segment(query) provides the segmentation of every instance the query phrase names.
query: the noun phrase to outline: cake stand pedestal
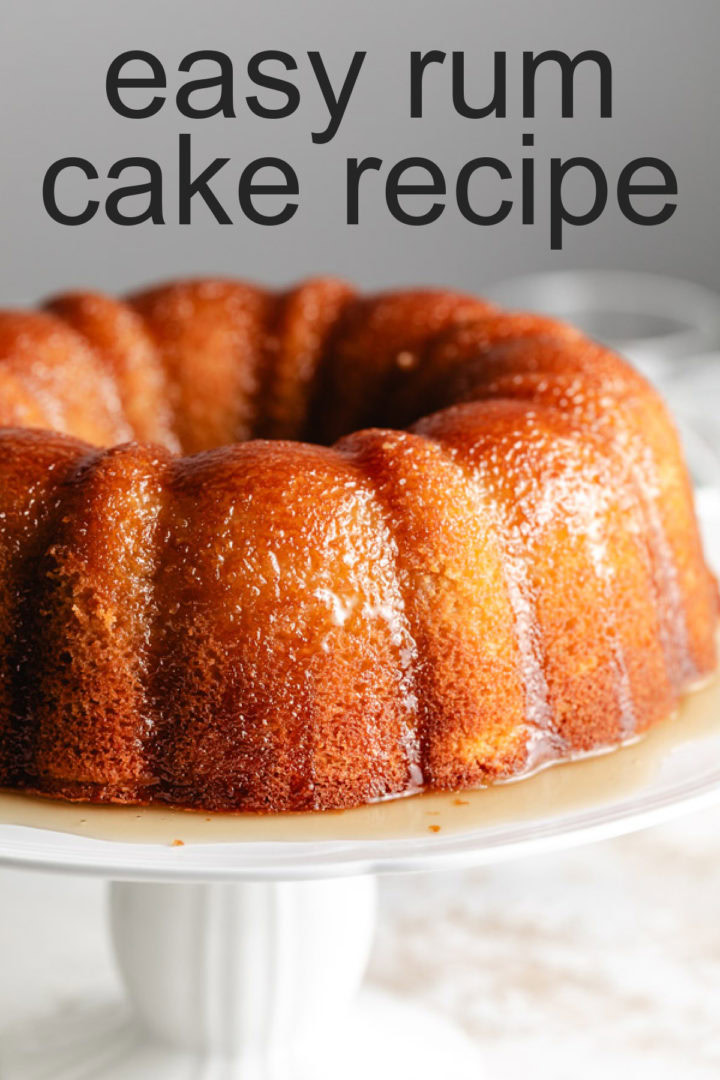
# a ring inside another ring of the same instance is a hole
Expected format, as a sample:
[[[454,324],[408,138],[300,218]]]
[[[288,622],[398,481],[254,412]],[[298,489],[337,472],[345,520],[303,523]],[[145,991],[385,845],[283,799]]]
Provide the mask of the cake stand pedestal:
[[[131,1047],[118,1042],[120,1061],[97,1076],[179,1078],[201,1076],[258,1080],[335,1080],[339,1077],[366,1077],[370,1071],[386,1076],[406,1075],[406,1069],[424,1078],[452,1059],[458,1076],[477,1076],[477,1053],[468,1040],[443,1021],[377,992],[358,992],[372,941],[376,895],[376,879],[370,876],[326,881],[195,885],[115,883],[110,888],[111,925],[117,958],[137,1022]]]
[[[451,1061],[458,1080],[477,1078],[479,1063],[476,1047],[446,1020],[380,992],[360,989],[373,936],[376,905],[376,877],[364,876],[328,880],[197,884],[114,881],[109,885],[109,920],[115,955],[127,996],[126,1007],[111,1009],[89,1003],[70,1017],[64,1014],[11,1034],[0,1048],[0,1074],[4,1080],[277,1080],[359,1080],[369,1075],[434,1077]]]
[[[40,1022],[29,1032],[11,1032],[0,1047],[0,1076],[5,1080],[330,1080],[411,1075],[421,1080],[451,1068],[453,1080],[476,1080],[483,1073],[480,1051],[461,1032],[439,1017],[379,992],[360,988],[373,933],[377,874],[475,866],[621,835],[720,802],[720,726],[717,734],[676,745],[634,792],[596,806],[522,821],[507,821],[446,835],[432,832],[380,839],[337,839],[171,845],[91,839],[42,828],[0,824],[0,865],[102,876],[110,880],[110,924],[118,964],[127,992],[127,1006],[110,1010],[90,1003],[75,1017]]]
[[[110,887],[110,919],[117,960],[127,992],[129,1008],[119,1013],[87,1007],[69,1023],[67,1017],[16,1036],[3,1055],[2,1078],[109,1080],[188,1080],[197,1078],[259,1080],[331,1080],[367,1076],[368,1070],[393,1077],[412,1067],[422,1077],[452,1059],[463,1077],[477,1074],[476,1054],[470,1043],[444,1021],[378,993],[358,992],[372,938],[375,909],[375,878],[367,877],[318,882],[203,884],[113,883]]]

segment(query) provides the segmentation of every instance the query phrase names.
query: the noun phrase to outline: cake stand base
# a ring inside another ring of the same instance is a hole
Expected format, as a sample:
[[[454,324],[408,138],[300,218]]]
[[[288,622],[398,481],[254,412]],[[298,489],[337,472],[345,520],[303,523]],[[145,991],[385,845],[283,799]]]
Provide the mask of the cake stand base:
[[[32,1031],[19,1032],[4,1043],[2,1080],[287,1080],[365,1080],[369,1077],[390,1080],[411,1075],[414,1080],[436,1080],[450,1069],[453,1080],[479,1080],[483,1075],[479,1050],[458,1028],[428,1010],[407,1005],[399,999],[379,991],[362,990],[349,1018],[335,1033],[328,1032],[326,1046],[315,1054],[285,1055],[271,1061],[178,1051],[151,1038],[118,1004],[93,1010],[86,1006],[33,1026]]]
[[[364,877],[324,881],[232,884],[157,884],[113,883],[110,887],[110,920],[118,965],[128,994],[129,1006],[86,1006],[57,1016],[3,1042],[1,1074],[4,1080],[228,1080],[329,1080],[408,1075],[434,1077],[451,1062],[454,1080],[476,1079],[479,1072],[478,1050],[450,1023],[380,992],[365,991],[355,1000],[372,940],[375,909],[375,879]]]

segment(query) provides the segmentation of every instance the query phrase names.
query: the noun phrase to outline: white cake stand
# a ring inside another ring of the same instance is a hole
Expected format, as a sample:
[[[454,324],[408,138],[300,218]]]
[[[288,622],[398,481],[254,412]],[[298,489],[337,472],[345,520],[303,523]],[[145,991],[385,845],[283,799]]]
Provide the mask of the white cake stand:
[[[477,866],[626,834],[720,802],[720,704],[717,731],[669,744],[633,791],[610,795],[589,808],[549,809],[528,820],[510,820],[453,831],[397,833],[394,837],[196,844],[181,846],[101,840],[40,828],[0,824],[0,865],[99,876],[110,880],[110,930],[132,1010],[128,1017],[100,1015],[91,1007],[76,1025],[35,1029],[31,1038],[0,1047],[2,1080],[322,1080],[343,1078],[452,1075],[453,1080],[477,1080],[483,1069],[477,1050],[461,1033],[436,1016],[379,993],[359,990],[373,933],[376,875]],[[712,543],[720,534],[720,502],[700,504]]]
[[[483,1070],[477,1049],[462,1034],[440,1018],[375,991],[358,992],[373,934],[377,874],[475,866],[617,836],[720,802],[720,713],[717,736],[674,748],[650,780],[632,795],[596,808],[443,837],[441,833],[404,839],[169,846],[96,840],[35,828],[0,826],[0,864],[99,876],[110,879],[110,921],[116,956],[132,1009],[132,1016],[100,1014],[92,1007],[71,1026],[51,1024],[0,1047],[2,1080],[231,1080],[335,1080],[339,1077],[433,1077],[450,1066],[453,1080],[476,1080]]]

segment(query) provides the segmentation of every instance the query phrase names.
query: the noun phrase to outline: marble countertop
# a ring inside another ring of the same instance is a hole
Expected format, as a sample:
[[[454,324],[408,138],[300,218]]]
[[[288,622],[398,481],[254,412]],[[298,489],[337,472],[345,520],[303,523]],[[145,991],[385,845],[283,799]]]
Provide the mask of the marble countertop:
[[[654,1080],[714,1080],[720,1072],[720,925],[717,915],[720,892],[720,808],[638,835],[575,850],[464,873],[391,878],[382,881],[380,923],[368,977],[378,985],[428,1006],[459,1023],[477,1044],[488,1078],[514,1080],[527,1076],[557,1080],[652,1076]],[[112,1006],[122,997],[105,931],[104,892],[101,882],[3,870],[0,875],[0,1047],[24,1029],[31,1038],[36,1019],[76,1015],[83,999]]]

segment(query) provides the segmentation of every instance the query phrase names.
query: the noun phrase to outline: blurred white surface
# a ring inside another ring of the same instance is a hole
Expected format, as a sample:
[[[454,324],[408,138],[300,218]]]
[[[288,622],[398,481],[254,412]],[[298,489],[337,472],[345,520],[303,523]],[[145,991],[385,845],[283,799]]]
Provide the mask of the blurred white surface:
[[[720,1068],[718,1013],[720,1006],[720,932],[716,915],[720,870],[717,859],[719,811],[649,832],[571,852],[452,877],[444,876],[386,883],[383,916],[372,971],[376,979],[453,1015],[479,1043],[490,1078],[513,1080],[528,1075],[556,1080],[605,1076],[701,1079],[716,1077]]]
[[[661,390],[670,405],[679,424],[690,466],[697,482],[716,485],[720,480],[720,351],[689,358],[677,365],[660,385]]]

